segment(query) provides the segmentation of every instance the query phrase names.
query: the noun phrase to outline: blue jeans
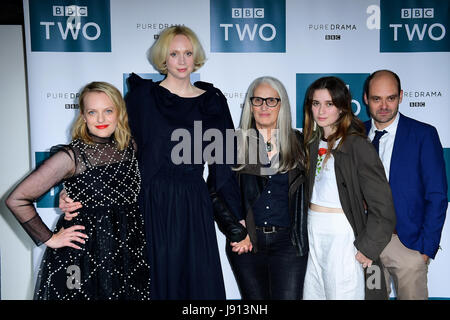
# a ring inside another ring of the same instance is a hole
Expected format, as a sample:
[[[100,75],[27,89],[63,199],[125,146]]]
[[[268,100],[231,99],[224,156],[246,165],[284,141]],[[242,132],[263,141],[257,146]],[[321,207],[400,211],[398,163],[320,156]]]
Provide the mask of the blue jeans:
[[[272,233],[265,233],[261,230],[257,229],[258,249],[256,253],[246,253],[239,255],[233,252],[229,242],[227,243],[226,252],[240,290],[242,299],[247,300],[298,300],[302,299],[304,279],[306,270],[308,255],[300,256],[297,255],[297,250],[290,240],[289,229],[285,229]]]

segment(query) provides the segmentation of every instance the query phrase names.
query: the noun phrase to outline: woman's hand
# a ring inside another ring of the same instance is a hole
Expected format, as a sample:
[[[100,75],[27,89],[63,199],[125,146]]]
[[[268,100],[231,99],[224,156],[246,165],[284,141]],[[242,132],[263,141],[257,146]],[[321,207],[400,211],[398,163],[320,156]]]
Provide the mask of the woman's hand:
[[[250,240],[249,235],[247,235],[245,239],[244,239],[239,242],[231,242],[230,244],[233,248],[232,247],[232,251],[238,253],[239,255],[243,253],[246,253],[252,250],[252,244]]]
[[[60,193],[59,196],[59,207],[64,213],[65,214],[64,219],[68,221],[72,220],[75,217],[80,213],[77,212],[73,212],[75,211],[82,207],[81,203],[79,202],[75,202],[70,198],[68,196],[64,188]]]
[[[368,258],[363,254],[359,251],[358,251],[355,257],[358,262],[362,264],[363,268],[370,267],[372,267],[371,266],[373,262],[372,260]]]
[[[86,228],[80,225],[76,225],[66,229],[62,228],[47,241],[45,243],[48,247],[56,249],[57,248],[67,247],[71,247],[77,249],[82,249],[71,241],[75,241],[84,244],[86,239],[89,237],[85,234],[77,231],[78,230],[83,230]]]

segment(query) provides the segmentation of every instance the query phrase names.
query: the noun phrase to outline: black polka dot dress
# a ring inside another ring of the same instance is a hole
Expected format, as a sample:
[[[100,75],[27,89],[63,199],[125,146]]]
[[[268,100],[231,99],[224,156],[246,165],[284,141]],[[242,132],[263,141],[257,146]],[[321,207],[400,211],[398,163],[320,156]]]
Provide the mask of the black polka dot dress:
[[[150,268],[148,263],[142,216],[138,207],[137,200],[140,189],[140,176],[134,148],[131,143],[124,151],[119,151],[113,139],[96,139],[96,143],[88,144],[80,140],[75,140],[64,148],[75,157],[76,174],[64,181],[64,185],[69,197],[82,203],[83,207],[78,211],[79,215],[70,222],[60,218],[55,231],[75,225],[83,225],[88,238],[84,244],[75,243],[83,249],[79,250],[68,247],[57,249],[46,248],[39,272],[35,295],[35,299],[66,300],[148,300],[150,296]]]

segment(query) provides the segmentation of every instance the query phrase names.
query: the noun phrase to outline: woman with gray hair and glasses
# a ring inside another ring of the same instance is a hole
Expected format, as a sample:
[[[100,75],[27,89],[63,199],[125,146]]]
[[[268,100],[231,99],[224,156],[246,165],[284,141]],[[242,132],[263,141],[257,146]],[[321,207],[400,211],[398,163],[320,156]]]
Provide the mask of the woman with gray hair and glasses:
[[[247,231],[241,234],[248,234],[240,241],[227,240],[226,252],[236,278],[243,299],[255,300],[260,299],[301,299],[308,252],[306,221],[307,208],[305,200],[306,189],[305,156],[303,145],[303,135],[291,127],[291,114],[289,100],[283,84],[273,77],[260,77],[253,81],[247,91],[240,124],[240,142],[238,146],[238,164],[234,169],[238,179],[241,195],[241,202],[245,215],[244,220],[230,219],[219,225],[223,230],[242,228]]]

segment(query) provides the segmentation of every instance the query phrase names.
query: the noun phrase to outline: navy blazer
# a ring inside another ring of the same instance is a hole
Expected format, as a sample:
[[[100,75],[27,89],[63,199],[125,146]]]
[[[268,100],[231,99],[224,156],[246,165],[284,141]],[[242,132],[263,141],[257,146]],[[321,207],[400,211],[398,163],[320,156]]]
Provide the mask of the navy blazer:
[[[390,167],[389,180],[392,192],[397,219],[396,229],[401,242],[407,247],[420,252],[434,259],[438,249],[448,204],[446,172],[442,146],[436,129],[432,126],[407,117],[399,113],[399,121],[394,143]],[[364,123],[368,134],[371,127],[371,120]]]

